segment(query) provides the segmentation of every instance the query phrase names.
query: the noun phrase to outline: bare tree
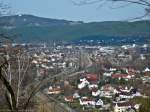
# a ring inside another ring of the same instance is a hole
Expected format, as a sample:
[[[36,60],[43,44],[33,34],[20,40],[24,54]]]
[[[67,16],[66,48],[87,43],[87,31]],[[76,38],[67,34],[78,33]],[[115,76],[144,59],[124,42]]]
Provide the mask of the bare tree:
[[[19,46],[15,47],[15,48],[11,46],[13,41],[11,39],[12,35],[6,35],[5,33],[1,32],[0,33],[0,44],[4,45],[4,47],[0,47],[0,81],[1,85],[0,89],[1,93],[0,94],[1,98],[4,97],[5,97],[6,101],[3,101],[3,105],[6,105],[6,109],[8,109],[12,111],[18,111],[19,108],[24,109],[24,108],[26,109],[30,102],[33,96],[33,93],[35,93],[35,88],[34,90],[29,92],[29,90],[23,97],[24,91],[24,90],[32,80],[31,76],[29,73],[29,69],[31,66],[31,59],[24,49]],[[10,15],[11,9],[10,11],[10,7],[2,2],[0,2],[0,17],[7,15]],[[8,24],[6,23],[5,23],[6,25]],[[23,102],[21,101],[24,100]],[[0,108],[1,110],[1,106]],[[28,78],[30,79],[27,79]]]
[[[33,69],[31,65],[31,59],[25,49],[20,46],[12,47],[10,42],[6,39],[7,43],[7,45],[5,42],[3,49],[3,51],[0,51],[1,55],[0,53],[0,82],[2,83],[3,87],[4,88],[0,88],[3,93],[4,94],[0,94],[1,96],[5,96],[6,101],[7,103],[7,107],[3,109],[8,109],[9,107],[9,110],[17,112],[19,110],[25,109],[26,110],[30,105],[28,104],[31,104],[31,100],[32,100],[34,96],[40,88],[40,82],[39,84],[33,83],[34,77],[34,72],[36,76],[36,73]],[[32,83],[35,84],[35,87],[33,87],[32,86]],[[4,39],[3,38],[3,42],[4,44]],[[33,88],[31,89],[30,89],[31,87]]]
[[[75,5],[79,5],[92,4],[96,4],[96,3],[100,5],[101,6],[105,5],[105,4],[110,2],[110,3],[114,4],[115,3],[120,3],[122,4],[118,7],[119,6],[115,7],[110,7],[112,8],[116,8],[114,9],[119,8],[123,8],[125,6],[134,5],[132,4],[138,5],[144,8],[145,12],[145,14],[140,16],[141,17],[136,17],[132,19],[139,19],[145,17],[150,16],[150,0],[72,0],[72,1]]]

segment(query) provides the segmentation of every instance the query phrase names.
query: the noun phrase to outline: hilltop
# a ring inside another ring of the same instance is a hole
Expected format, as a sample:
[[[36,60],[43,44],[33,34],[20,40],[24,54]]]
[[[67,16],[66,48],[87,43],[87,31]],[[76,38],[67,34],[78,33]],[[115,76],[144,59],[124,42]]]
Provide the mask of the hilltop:
[[[85,23],[81,21],[72,21],[56,19],[53,19],[38,17],[31,15],[16,15],[12,16],[8,16],[0,17],[0,28],[1,32],[4,32],[8,34],[17,34],[18,36],[17,38],[13,37],[13,39],[21,41],[31,41],[29,42],[36,41],[42,41],[61,40],[76,40],[89,38],[90,39],[94,37],[94,38],[99,39],[107,37],[108,38],[124,38],[128,37],[137,38],[149,38],[150,36],[150,21],[146,20],[140,21],[131,22],[121,21],[113,21],[99,22],[95,22]]]

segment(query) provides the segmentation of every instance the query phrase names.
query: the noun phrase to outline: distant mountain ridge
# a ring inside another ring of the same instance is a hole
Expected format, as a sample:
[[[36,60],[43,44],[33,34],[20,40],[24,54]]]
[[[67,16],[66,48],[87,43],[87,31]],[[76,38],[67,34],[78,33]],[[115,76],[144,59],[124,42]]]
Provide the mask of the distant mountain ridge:
[[[95,22],[85,23],[81,21],[71,21],[55,19],[51,19],[33,16],[34,15],[17,15],[13,16],[10,16],[0,17],[0,32],[3,32],[9,34],[17,34],[20,36],[17,38],[12,38],[16,40],[29,42],[36,41],[42,41],[61,40],[73,40],[86,39],[86,37],[95,37],[98,39],[100,39],[104,37],[111,38],[117,38],[119,37],[124,38],[129,37],[136,38],[140,37],[145,38],[150,38],[150,21],[146,20],[140,21],[131,22],[117,21]]]
[[[63,25],[67,25],[75,23],[83,23],[81,22],[80,22],[76,21],[78,22],[64,20],[60,19],[52,19],[39,17],[31,15],[15,15],[13,16],[5,16],[0,18],[0,25],[12,26],[23,27],[31,27],[32,25],[32,27],[36,26],[34,27],[39,26],[44,26],[42,27],[47,26],[56,26]]]

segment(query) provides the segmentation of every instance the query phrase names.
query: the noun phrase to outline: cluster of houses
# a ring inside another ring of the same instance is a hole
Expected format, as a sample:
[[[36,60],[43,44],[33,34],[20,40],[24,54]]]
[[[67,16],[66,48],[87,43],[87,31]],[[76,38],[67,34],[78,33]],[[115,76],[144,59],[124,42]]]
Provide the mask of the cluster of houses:
[[[140,92],[137,91],[137,89],[135,89],[132,87],[128,88],[126,87],[124,88],[117,88],[115,94],[114,101],[113,99],[114,112],[127,112],[125,111],[129,112],[126,110],[132,110],[133,112],[137,112],[135,111],[139,110],[140,104],[136,104],[130,101],[130,99],[133,99],[134,97],[138,97],[142,96]]]
[[[106,68],[104,65],[103,72],[101,75],[99,75],[91,73],[85,73],[80,75],[77,82],[75,81],[76,82],[72,92],[68,94],[62,94],[60,93],[64,93],[64,91],[62,87],[58,86],[50,86],[48,90],[48,94],[52,95],[54,94],[61,94],[64,102],[71,103],[78,102],[79,105],[84,108],[86,107],[91,108],[95,108],[103,110],[111,109],[109,108],[113,107],[113,112],[135,112],[139,109],[140,105],[130,101],[133,100],[131,99],[138,97],[143,97],[143,92],[138,88],[133,87],[129,84],[125,84],[127,83],[139,78],[139,79],[143,81],[143,83],[149,83],[150,81],[150,70],[148,67],[146,68],[142,71],[136,69],[125,67],[116,64],[115,63],[114,68]],[[106,57],[113,60],[112,63],[117,60],[114,59],[122,60],[126,60],[126,63],[128,60],[132,60],[132,53],[134,53],[135,47],[136,49],[135,45],[131,47],[129,46],[122,46],[121,50],[123,49],[123,51],[116,50],[118,48],[110,47],[89,47],[85,48],[86,50],[93,49],[97,49],[91,51],[92,53],[90,54],[96,54],[94,55],[90,56],[96,60],[103,62],[103,58],[102,60],[103,55],[104,55],[108,56]],[[107,79],[111,79],[112,82],[115,81],[120,83],[122,80],[126,82],[122,84],[118,84],[106,83]],[[141,59],[145,60],[144,57],[146,55],[141,55]],[[118,52],[120,52],[116,59],[115,57],[117,53],[118,55]],[[106,82],[102,84],[101,85],[102,80]],[[126,53],[127,50],[130,53]]]
[[[143,83],[150,83],[150,70],[147,66],[144,71],[143,69],[143,75],[142,79]]]
[[[35,54],[34,54],[32,63],[36,64],[38,64],[36,65],[41,64],[42,67],[46,69],[51,69],[55,67],[57,63],[58,67],[62,68],[60,67],[65,68],[66,64],[66,62],[62,62],[62,61],[64,57],[65,56],[61,53],[57,54],[47,54],[43,52],[42,51],[39,55]],[[51,63],[51,67],[49,64],[49,66],[46,64]]]
[[[98,82],[99,82],[98,78],[96,74],[85,74],[87,75],[83,75],[81,79],[80,77],[80,82],[77,86],[77,88],[74,92],[73,94],[64,96],[64,100],[67,102],[75,102],[73,101],[78,100],[81,106],[89,106],[99,108],[103,106],[104,105],[103,101],[99,98],[98,97],[100,93],[99,94],[100,90],[98,88]],[[47,93],[51,95],[54,94],[59,94],[63,92],[63,91],[60,86],[54,87],[50,86]],[[86,91],[92,94],[90,95],[94,97],[85,96],[89,93],[86,93]],[[82,94],[86,94],[84,95],[82,97]]]
[[[119,86],[108,84],[101,85],[99,84],[101,80],[99,76],[96,74],[90,74],[86,73],[80,75],[79,80],[74,91],[73,90],[72,94],[66,95],[63,96],[65,102],[72,103],[76,101],[84,108],[85,107],[95,108],[102,109],[109,109],[111,104],[113,107],[113,111],[116,112],[135,112],[139,109],[140,105],[141,104],[136,104],[130,101],[132,99],[136,97],[143,97],[143,95],[135,88],[131,86],[125,86],[117,85]],[[110,68],[110,69],[103,73],[103,76],[111,77],[112,78],[117,78],[119,81],[121,77],[122,78],[127,79],[127,81],[132,78],[135,78],[136,74],[139,72],[135,70],[130,68],[123,68],[124,74],[119,72],[116,68]],[[59,94],[64,92],[62,88],[63,87],[57,86],[54,87],[50,86],[48,92],[48,94]],[[142,72],[146,75],[143,76],[147,76],[150,72],[150,69],[148,67]],[[111,102],[106,102],[103,98],[110,99]],[[122,77],[128,75],[131,77]],[[114,77],[115,75],[120,77]]]
[[[119,80],[123,78],[123,79],[127,80],[131,79],[135,77],[137,73],[138,73],[140,72],[136,70],[131,68],[123,68],[119,69],[115,68],[111,68],[107,70],[105,70],[107,71],[103,73],[103,76],[108,77],[114,78],[115,79],[119,79]]]
[[[114,106],[114,112],[137,112],[137,110],[138,110],[140,105],[139,104],[135,104],[131,102],[118,102],[120,103],[116,103],[112,106]]]
[[[110,105],[114,106],[113,107],[114,112],[120,112],[131,111],[136,112],[136,110],[138,110],[140,106],[140,104],[135,104],[132,102],[130,102],[130,99],[132,99],[135,97],[141,97],[142,95],[139,91],[131,86],[132,87],[123,86],[125,87],[118,85],[119,86],[114,86],[110,84],[106,84],[101,86],[99,85],[100,81],[101,81],[99,76],[96,74],[82,74],[79,79],[78,84],[77,82],[76,88],[72,94],[66,95],[64,95],[64,101],[70,103],[74,103],[72,102],[78,101],[80,105],[84,108],[84,107],[88,107],[101,109],[103,109],[101,110],[110,108]],[[51,87],[50,85],[48,92],[48,94],[58,94],[63,93],[63,89],[59,86],[60,87]],[[132,69],[125,69],[128,74],[132,76],[131,77],[135,76],[135,73],[136,71]],[[114,72],[115,71],[118,69],[114,68],[110,68],[110,71]],[[110,99],[111,102],[107,102],[103,99],[105,98]],[[113,73],[109,76],[114,78]],[[105,75],[106,75],[106,73],[102,74]],[[116,77],[119,79],[120,77]],[[132,73],[133,75],[133,76],[131,75]],[[125,78],[123,77],[121,77],[121,78]],[[128,79],[126,76],[125,79],[127,78]]]
[[[39,76],[48,75],[49,72],[53,72],[54,71],[58,72],[67,68],[67,67],[71,67],[76,65],[75,64],[72,60],[70,60],[66,57],[64,53],[60,52],[45,52],[41,51],[40,53],[35,53],[32,57],[32,64],[34,64],[36,66],[37,70],[37,75]]]

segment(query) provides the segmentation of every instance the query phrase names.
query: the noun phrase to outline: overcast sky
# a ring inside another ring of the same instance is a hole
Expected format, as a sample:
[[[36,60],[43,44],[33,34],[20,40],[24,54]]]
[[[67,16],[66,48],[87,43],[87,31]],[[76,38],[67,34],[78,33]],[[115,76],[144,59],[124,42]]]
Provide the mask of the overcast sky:
[[[1,1],[3,1],[11,6],[13,11],[21,14],[30,14],[42,17],[52,18],[59,19],[64,19],[71,20],[88,22],[99,21],[114,21],[125,20],[133,17],[142,15],[144,12],[143,8],[135,5],[131,5],[127,7],[123,8],[115,9],[110,8],[111,6],[116,7],[120,6],[117,4],[118,5],[107,4],[102,6],[104,7],[98,7],[101,5],[97,4],[94,4],[78,6],[72,3],[71,0],[0,0]]]

